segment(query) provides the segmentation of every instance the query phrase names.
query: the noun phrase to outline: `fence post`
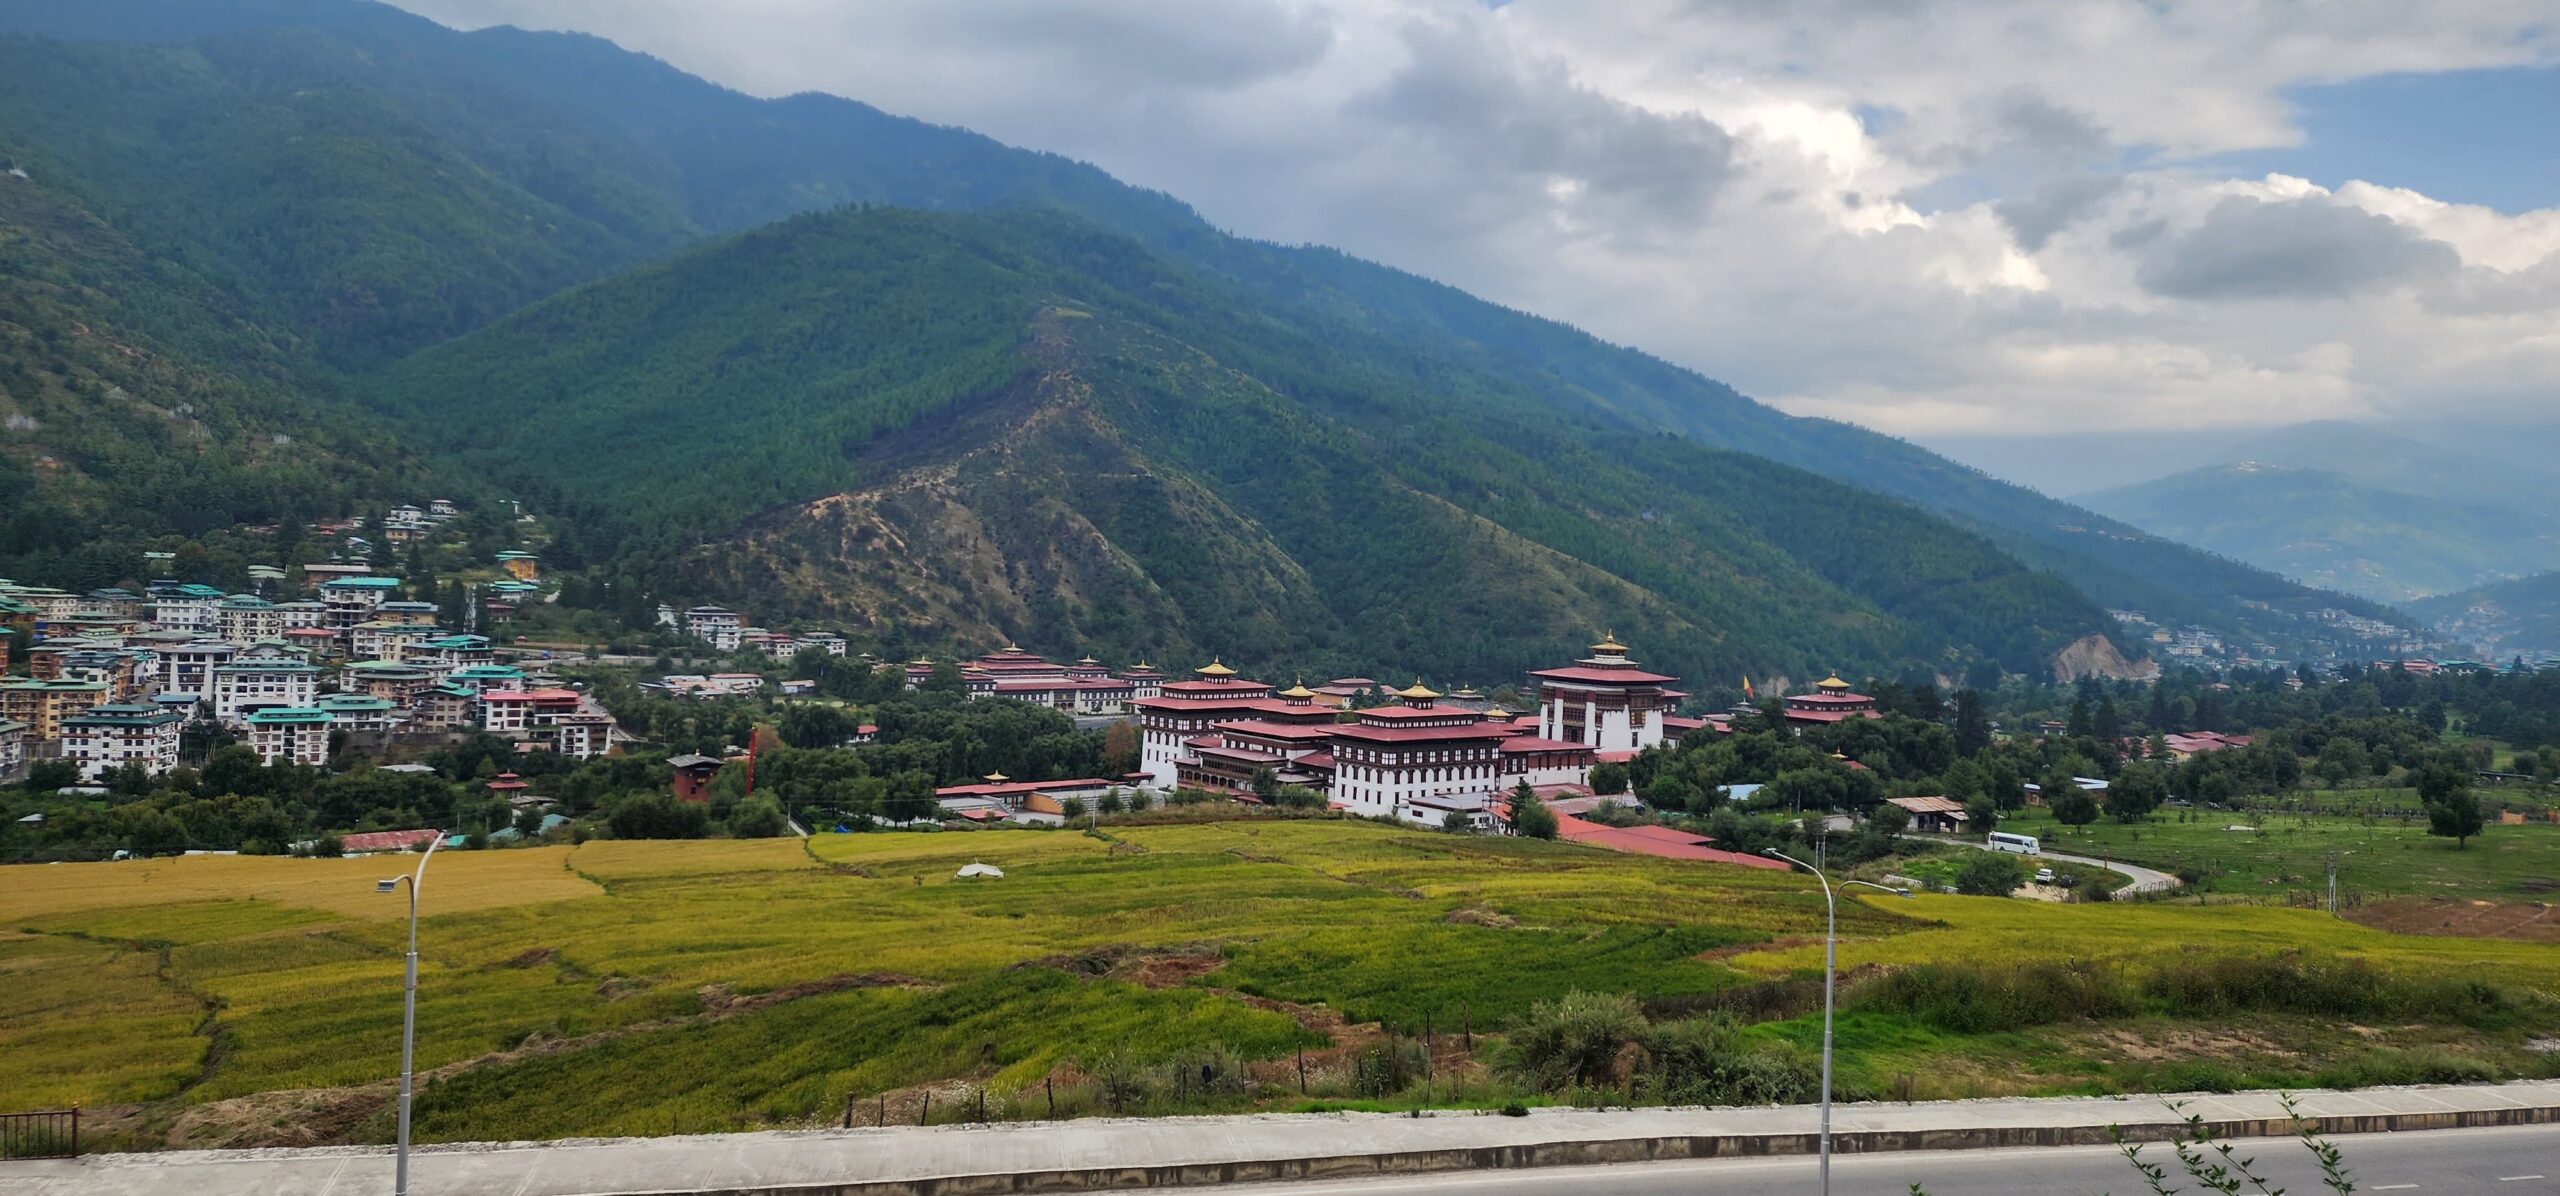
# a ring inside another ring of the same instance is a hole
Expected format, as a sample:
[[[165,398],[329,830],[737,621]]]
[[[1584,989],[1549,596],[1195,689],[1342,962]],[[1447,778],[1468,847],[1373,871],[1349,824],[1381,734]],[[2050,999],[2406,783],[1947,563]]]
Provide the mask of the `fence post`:
[[[845,1107],[842,1128],[849,1130],[853,1128],[858,1094],[849,1092]]]
[[[1307,1078],[1303,1044],[1296,1047],[1296,1063],[1298,1078],[1300,1082],[1302,1097],[1308,1095],[1309,1090]]]
[[[885,1127],[886,1121],[886,1095],[885,1090],[879,1096],[878,1110],[875,1121],[876,1126]]]
[[[1054,1084],[1053,1077],[1044,1076],[1044,1092],[1047,1103],[1047,1114],[1050,1119],[1055,1119],[1056,1115],[1055,1111]]]
[[[977,1112],[976,1121],[982,1124],[986,1122],[986,1093],[984,1087],[980,1086],[977,1091]]]
[[[1471,1007],[1467,1002],[1462,1002],[1462,1032],[1466,1049],[1471,1055],[1473,1048],[1471,1018]]]
[[[926,1125],[929,1116],[930,1100],[930,1088],[922,1090],[922,1099],[920,1104],[918,1126]]]

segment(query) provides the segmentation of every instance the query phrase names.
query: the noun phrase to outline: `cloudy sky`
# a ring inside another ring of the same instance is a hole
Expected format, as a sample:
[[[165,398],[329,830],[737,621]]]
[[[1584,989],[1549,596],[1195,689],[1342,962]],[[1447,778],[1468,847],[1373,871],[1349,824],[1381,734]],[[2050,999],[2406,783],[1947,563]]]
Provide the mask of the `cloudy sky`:
[[[1796,412],[1839,417],[1922,440],[2099,429],[2235,429],[2321,418],[2560,418],[2560,0],[2280,3],[2241,0],[1585,0],[1081,0],[395,0],[444,23],[587,30],[756,95],[819,89],[1081,159],[1189,201],[1217,224],[1258,238],[1329,243],[1666,355]]]

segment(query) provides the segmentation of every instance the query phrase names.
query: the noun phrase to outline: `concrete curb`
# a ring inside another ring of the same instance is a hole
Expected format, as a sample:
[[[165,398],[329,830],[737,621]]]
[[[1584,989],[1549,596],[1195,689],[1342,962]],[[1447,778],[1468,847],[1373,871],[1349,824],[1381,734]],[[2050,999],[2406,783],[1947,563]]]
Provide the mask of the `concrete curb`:
[[[1649,1137],[1124,1168],[1085,1168],[943,1176],[895,1180],[703,1189],[671,1189],[650,1196],[983,1196],[1337,1179],[1458,1171],[1617,1164],[1816,1153],[1820,1137],[1813,1133]],[[2004,1148],[2082,1146],[2165,1141],[2190,1129],[2184,1122],[2161,1120],[2114,1126],[1969,1127],[1898,1131],[1834,1131],[1835,1154]],[[2221,1140],[2291,1136],[2306,1127],[2326,1135],[2560,1124],[2560,1105],[2496,1109],[2305,1116],[2299,1122],[2286,1118],[2204,1119],[2206,1134]]]

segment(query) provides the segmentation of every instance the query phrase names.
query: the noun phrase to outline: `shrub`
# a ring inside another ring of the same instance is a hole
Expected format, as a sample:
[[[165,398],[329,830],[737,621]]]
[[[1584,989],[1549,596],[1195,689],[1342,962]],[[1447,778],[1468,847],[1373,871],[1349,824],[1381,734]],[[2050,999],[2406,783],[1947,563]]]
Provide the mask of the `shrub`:
[[[1954,883],[1958,893],[1977,896],[2008,896],[2023,882],[2024,874],[2021,865],[2008,854],[1982,850],[1958,865]]]
[[[1819,1097],[1819,1066],[1808,1062],[1797,1050],[1783,1043],[1748,1044],[1742,1037],[1739,1022],[1717,1015],[1654,1025],[1643,1037],[1646,1067],[1644,1080],[1656,1098],[1674,1104],[1777,1104],[1807,1101]]]
[[[1648,1026],[1634,998],[1621,994],[1595,994],[1576,990],[1557,1000],[1537,1003],[1514,1027],[1509,1036],[1507,1065],[1515,1074],[1547,1091],[1605,1080],[1619,1051],[1645,1033]]]
[[[2084,962],[2026,963],[2001,966],[1929,964],[1893,972],[1854,988],[1846,1002],[1853,1007],[1903,1014],[1952,1033],[1975,1034],[2067,1021],[2129,1016],[2141,1011],[2140,994],[2115,971]]]

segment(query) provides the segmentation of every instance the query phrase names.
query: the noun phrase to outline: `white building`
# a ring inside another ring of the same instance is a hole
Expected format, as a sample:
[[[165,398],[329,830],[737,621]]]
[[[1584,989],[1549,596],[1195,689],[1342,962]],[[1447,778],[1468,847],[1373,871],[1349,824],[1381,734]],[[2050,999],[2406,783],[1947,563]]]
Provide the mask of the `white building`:
[[[139,763],[154,776],[178,766],[183,716],[148,704],[111,704],[98,706],[62,720],[62,757],[80,763],[83,780],[95,781],[128,764]]]
[[[220,589],[199,584],[166,582],[153,584],[147,588],[153,602],[152,623],[161,630],[182,632],[197,637],[208,637],[220,634],[220,609],[226,596]]]
[[[1606,636],[1603,642],[1592,646],[1593,655],[1569,667],[1532,671],[1539,695],[1539,738],[1584,744],[1602,752],[1635,752],[1664,742],[1664,719],[1684,695],[1668,688],[1679,679],[1642,670],[1627,657],[1628,647]]]
[[[313,665],[289,658],[263,656],[254,658],[238,658],[211,668],[212,692],[210,696],[216,720],[239,727],[253,711],[270,708],[310,708],[316,698],[320,670]]]
[[[280,637],[285,628],[284,618],[273,603],[252,594],[234,594],[223,600],[217,609],[221,639],[237,644],[246,644]]]
[[[1420,820],[1413,803],[1433,799],[1445,806],[1449,799],[1495,793],[1503,782],[1500,745],[1512,732],[1464,709],[1437,705],[1439,694],[1419,684],[1396,694],[1404,704],[1357,711],[1358,723],[1333,727],[1334,782],[1330,799],[1354,813]]]
[[[332,717],[328,711],[307,707],[270,707],[254,711],[245,716],[246,740],[268,766],[283,763],[319,766],[327,762]]]
[[[684,615],[686,632],[696,638],[703,640],[719,651],[734,652],[740,645],[742,632],[744,628],[743,619],[737,612],[714,606],[697,606],[686,611]]]

